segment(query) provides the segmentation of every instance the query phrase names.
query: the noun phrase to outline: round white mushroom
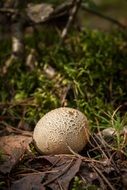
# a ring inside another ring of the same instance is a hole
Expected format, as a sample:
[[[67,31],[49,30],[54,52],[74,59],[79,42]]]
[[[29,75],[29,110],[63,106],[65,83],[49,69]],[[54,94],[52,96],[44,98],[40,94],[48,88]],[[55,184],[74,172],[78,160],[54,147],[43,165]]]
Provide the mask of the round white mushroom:
[[[65,107],[61,107],[51,111],[44,115],[39,121],[36,126],[34,130],[33,137],[34,142],[36,147],[41,153],[46,154],[60,154],[71,153],[71,149],[75,152],[80,152],[84,147],[88,141],[89,137],[88,121],[85,115],[79,111],[75,109]]]

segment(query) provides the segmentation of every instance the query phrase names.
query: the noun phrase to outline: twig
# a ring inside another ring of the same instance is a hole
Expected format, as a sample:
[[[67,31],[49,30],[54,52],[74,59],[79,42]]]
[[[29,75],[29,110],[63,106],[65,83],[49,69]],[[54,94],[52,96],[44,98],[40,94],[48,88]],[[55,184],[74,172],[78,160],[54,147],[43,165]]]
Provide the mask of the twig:
[[[96,138],[95,138],[92,136],[92,138],[96,144],[98,148],[102,153],[105,159],[106,157],[107,161],[109,159],[108,156],[110,156],[106,154],[107,152],[105,154],[105,152],[102,147],[101,147],[99,143],[100,142],[102,145],[102,142],[100,138],[95,134],[95,136]],[[103,141],[103,143],[104,148],[105,146]],[[98,140],[99,140],[99,142],[97,141]],[[96,139],[97,137],[97,139],[96,141]]]
[[[32,135],[33,137],[32,132],[26,131],[24,131],[20,129],[14,127],[10,125],[4,121],[0,122],[2,124],[9,130],[10,130],[15,133],[18,134],[22,134],[20,135],[27,136],[32,137]]]
[[[72,2],[73,6],[71,11],[70,14],[68,21],[64,29],[63,30],[61,35],[62,41],[65,39],[70,28],[70,27],[72,24],[75,18],[77,12],[81,4],[81,1],[83,0],[73,0]]]
[[[71,85],[72,84],[68,84],[63,93],[61,100],[61,106],[65,106],[66,105],[65,102],[66,104],[66,99],[69,89],[70,91]]]
[[[126,29],[127,27],[115,19],[109,16],[103,14],[97,11],[87,7],[83,4],[81,6],[84,10],[97,16],[103,18],[101,19],[109,20],[107,21],[111,22],[116,25],[122,28],[122,29]]]
[[[28,176],[30,174],[34,175],[41,174],[51,174],[59,172],[57,171],[59,170],[47,171],[40,171],[33,169],[28,169],[30,168],[26,169],[22,169],[24,170],[20,172],[20,171],[14,174],[17,175],[19,176],[17,177],[21,177]]]
[[[116,190],[106,178],[100,170],[93,164],[92,165],[92,166],[98,174],[102,177],[105,182],[110,188],[112,190]]]
[[[76,157],[80,158],[82,161],[87,162],[92,162],[96,163],[105,164],[105,161],[102,161],[96,160],[90,157],[91,156],[87,157],[83,156],[77,153],[73,150],[72,149],[69,145],[68,148],[72,154]],[[71,156],[71,155],[70,154],[70,156]]]
[[[5,102],[7,103],[0,102],[0,107],[7,107],[12,108],[16,106],[30,106],[28,105],[35,106],[36,108],[37,104],[33,102],[35,101],[34,100],[32,96],[31,98],[28,98],[24,100],[13,102]]]
[[[60,180],[57,180],[58,186],[59,184],[59,189],[62,190],[64,190],[62,186],[59,181]]]
[[[97,139],[101,142],[100,143],[102,142],[102,146],[103,145],[108,156],[108,160],[107,158],[109,164],[112,164],[117,172],[118,174],[119,172],[119,170],[116,164],[112,158],[113,158],[113,153],[111,156],[111,152],[110,154],[109,150],[113,150],[112,146],[108,144],[102,136],[100,132],[99,134],[101,135],[97,136],[97,135],[95,136],[99,138]]]
[[[70,163],[69,161],[69,164],[63,169],[62,173],[60,173],[56,176],[54,178],[50,179],[43,183],[44,186],[49,184],[56,180],[58,178],[62,176],[63,174],[64,176],[64,173],[68,170],[70,170],[68,169],[72,166],[73,160],[73,158]]]
[[[6,13],[4,14],[8,13],[13,14],[17,14],[18,12],[18,10],[17,9],[7,8],[0,8],[0,13]]]
[[[18,60],[23,60],[24,52],[24,33],[23,24],[21,20],[19,18],[19,21],[15,23],[14,22],[11,26],[12,40],[12,53],[10,57],[9,57],[5,63],[4,67],[3,68],[3,73],[6,74],[10,65],[14,62]]]

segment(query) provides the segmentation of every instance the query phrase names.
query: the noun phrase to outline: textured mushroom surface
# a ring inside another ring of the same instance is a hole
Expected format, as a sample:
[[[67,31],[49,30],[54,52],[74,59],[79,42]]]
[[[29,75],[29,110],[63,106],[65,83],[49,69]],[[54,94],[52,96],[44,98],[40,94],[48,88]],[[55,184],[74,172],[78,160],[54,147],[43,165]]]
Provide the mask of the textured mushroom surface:
[[[89,137],[89,132],[87,119],[85,115],[79,111],[75,109],[65,107],[61,107],[51,111],[44,115],[39,121],[36,126],[34,130],[33,137],[35,145],[38,150],[44,154],[58,154],[71,153],[70,149],[71,149],[76,152],[77,152],[81,151],[88,141]]]

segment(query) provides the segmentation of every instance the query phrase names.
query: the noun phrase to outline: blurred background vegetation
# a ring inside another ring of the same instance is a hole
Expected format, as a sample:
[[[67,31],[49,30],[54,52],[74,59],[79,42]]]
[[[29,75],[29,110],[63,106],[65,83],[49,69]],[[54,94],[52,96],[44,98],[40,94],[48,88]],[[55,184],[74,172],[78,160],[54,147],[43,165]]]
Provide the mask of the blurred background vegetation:
[[[61,29],[51,25],[43,25],[38,27],[35,34],[30,27],[26,29],[24,42],[25,44],[25,59],[22,61],[14,61],[8,68],[6,73],[3,72],[6,60],[7,60],[11,53],[11,39],[9,36],[8,31],[4,29],[4,35],[3,32],[3,26],[0,26],[2,35],[3,35],[0,40],[0,73],[0,121],[5,121],[11,125],[28,130],[32,130],[39,118],[44,114],[52,109],[62,106],[67,106],[77,108],[86,114],[89,119],[91,126],[102,125],[105,127],[105,119],[107,113],[111,113],[121,105],[119,112],[121,118],[125,116],[127,105],[127,40],[126,27],[124,29],[113,22],[96,14],[98,12],[114,19],[126,26],[127,22],[127,14],[126,9],[127,5],[127,1],[123,0],[119,1],[120,0],[86,0],[82,1],[84,6],[93,12],[86,11],[82,8],[78,13],[77,20],[79,27],[72,27],[68,34],[64,43],[60,43],[61,41],[60,35]],[[43,2],[51,3],[55,6],[65,1],[52,0]],[[41,3],[41,0],[29,0],[30,3]],[[31,51],[33,56],[28,65],[27,62],[31,54]]]

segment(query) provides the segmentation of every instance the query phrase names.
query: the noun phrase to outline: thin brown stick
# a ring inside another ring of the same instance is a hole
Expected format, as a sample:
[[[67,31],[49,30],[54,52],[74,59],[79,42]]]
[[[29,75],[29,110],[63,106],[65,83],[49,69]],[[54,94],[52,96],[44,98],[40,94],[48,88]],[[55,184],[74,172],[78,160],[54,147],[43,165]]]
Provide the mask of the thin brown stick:
[[[81,156],[81,155],[77,153],[73,150],[72,149],[72,148],[68,146],[69,149],[72,154],[76,157],[80,158],[82,161],[87,162],[92,162],[96,163],[105,164],[105,161],[102,161],[96,160],[90,157],[91,156],[87,157]],[[106,158],[108,159],[107,156]],[[72,156],[72,155],[71,154],[71,156]]]
[[[18,12],[18,10],[17,9],[9,8],[0,8],[0,13],[5,13],[6,14],[8,13],[13,14],[17,14]]]
[[[123,29],[126,29],[127,27],[115,19],[109,16],[105,15],[102,13],[87,7],[83,4],[81,5],[82,9],[83,9],[88,12],[97,16],[110,22],[111,22],[116,25]]]
[[[9,130],[17,134],[20,134],[26,136],[32,137],[33,136],[32,132],[26,131],[24,131],[20,129],[14,127],[10,125],[4,121],[0,122],[2,124]]]
[[[73,160],[73,158],[70,163],[63,169],[62,173],[59,173],[58,176],[53,177],[55,178],[50,179],[43,183],[44,186],[49,184],[56,180],[56,179],[60,177],[72,166]]]
[[[92,166],[98,174],[102,177],[105,182],[110,188],[112,190],[116,190],[107,179],[99,169],[93,164],[92,165]]]
[[[69,18],[67,23],[65,27],[62,32],[61,37],[63,41],[65,39],[70,28],[75,18],[77,12],[81,4],[82,0],[73,0],[72,2],[73,6],[72,10],[71,10]]]
[[[24,100],[11,102],[4,102],[6,103],[0,102],[0,107],[7,107],[12,108],[16,106],[29,106],[29,105],[37,107],[37,105],[38,104],[34,103],[34,101],[33,97],[29,98],[28,98]]]

